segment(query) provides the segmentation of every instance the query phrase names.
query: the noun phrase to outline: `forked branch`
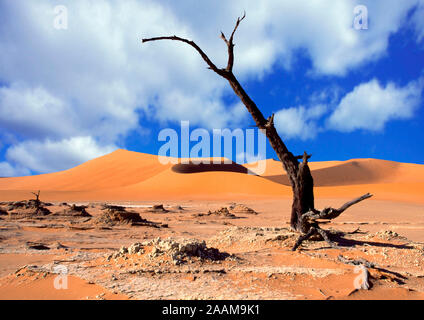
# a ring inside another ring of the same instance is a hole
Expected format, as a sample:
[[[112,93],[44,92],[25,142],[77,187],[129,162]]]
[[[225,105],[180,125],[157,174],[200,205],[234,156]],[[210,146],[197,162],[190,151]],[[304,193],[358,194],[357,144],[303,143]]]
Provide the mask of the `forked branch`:
[[[368,193],[364,195],[346,203],[338,209],[336,211],[340,212],[339,213],[339,215],[344,211],[353,205],[354,205],[362,201],[372,197],[372,194]]]
[[[31,192],[34,196],[35,194],[36,199],[35,200],[38,204],[40,202],[39,199],[40,193],[40,189],[37,193]]]
[[[208,64],[209,68],[224,78],[228,79],[232,71],[234,64],[234,36],[240,24],[246,17],[245,11],[243,16],[238,18],[236,24],[232,33],[229,39],[226,38],[223,32],[221,32],[221,37],[227,45],[228,49],[228,63],[226,69],[221,69],[217,67],[210,59],[202,49],[194,42],[190,40],[176,36],[166,36],[150,38],[146,38],[142,39],[142,43],[153,41],[166,40],[171,40],[183,42],[191,46],[200,54],[204,61]]]
[[[310,211],[306,213],[302,216],[302,221],[303,219],[305,223],[308,220],[313,222],[318,219],[325,220],[331,220],[336,218],[339,216],[346,210],[350,207],[362,201],[372,197],[373,196],[369,193],[368,193],[364,195],[346,203],[339,208],[338,209],[330,208],[326,208],[321,211]]]
[[[326,208],[321,211],[316,210],[312,210],[308,212],[301,216],[300,220],[300,224],[302,225],[304,230],[308,230],[305,234],[301,235],[292,249],[294,252],[302,243],[302,242],[307,240],[314,235],[319,234],[332,248],[337,246],[332,242],[328,236],[327,232],[319,227],[319,220],[331,220],[336,218],[342,214],[346,210],[350,207],[362,201],[372,197],[370,193],[364,195],[346,203],[337,209],[331,208]]]
[[[242,20],[243,21],[244,20],[246,16],[246,12],[245,11],[243,16],[238,18],[236,24],[232,33],[228,41],[223,32],[221,32],[221,39],[227,44],[228,50],[228,62],[226,70],[228,72],[232,72],[234,64],[234,36]]]

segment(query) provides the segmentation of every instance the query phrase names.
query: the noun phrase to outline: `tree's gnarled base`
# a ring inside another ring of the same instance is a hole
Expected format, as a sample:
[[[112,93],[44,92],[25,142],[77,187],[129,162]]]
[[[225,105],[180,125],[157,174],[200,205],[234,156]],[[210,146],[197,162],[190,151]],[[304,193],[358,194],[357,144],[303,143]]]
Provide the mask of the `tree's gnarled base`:
[[[373,196],[368,193],[364,195],[346,203],[338,209],[330,208],[326,208],[321,211],[312,210],[304,214],[300,217],[299,223],[301,227],[301,230],[308,230],[300,236],[292,249],[294,251],[305,241],[315,235],[320,235],[332,248],[337,248],[336,244],[329,239],[328,233],[324,229],[320,228],[319,223],[326,222],[336,218],[342,214],[346,210],[350,207]],[[319,220],[325,220],[320,222]]]

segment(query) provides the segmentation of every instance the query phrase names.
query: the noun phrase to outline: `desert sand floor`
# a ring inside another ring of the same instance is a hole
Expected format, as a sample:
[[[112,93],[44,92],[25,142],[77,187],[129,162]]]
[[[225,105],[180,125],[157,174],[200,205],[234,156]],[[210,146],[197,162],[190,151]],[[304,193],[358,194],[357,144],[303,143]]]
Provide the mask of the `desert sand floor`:
[[[201,215],[224,207],[232,207],[235,203],[221,202],[191,202],[165,203],[165,212],[151,211],[149,203],[133,203],[128,211],[138,212],[143,218],[157,224],[147,225],[115,224],[102,223],[100,217],[104,213],[99,204],[92,204],[85,210],[93,217],[77,217],[61,216],[65,205],[48,207],[52,211],[60,214],[25,218],[3,217],[0,221],[0,299],[273,299],[424,299],[424,292],[424,222],[421,205],[373,201],[356,206],[326,228],[334,231],[334,238],[341,248],[332,249],[323,241],[306,241],[297,252],[290,251],[298,235],[291,233],[287,223],[289,200],[248,201],[243,203],[259,214],[253,214],[244,210],[229,211],[231,215]],[[161,247],[160,241],[173,238],[176,243],[198,243],[205,240],[207,248],[217,248],[220,254],[202,258],[195,255],[184,257],[181,264],[176,264],[168,247]],[[339,260],[339,256],[352,260],[364,259],[375,266],[368,269],[372,286],[370,290],[355,290],[354,281],[359,275],[353,266]],[[70,276],[67,290],[56,290],[54,284],[56,266],[66,267]],[[125,252],[128,247],[139,242],[139,252]],[[34,248],[34,244],[43,245],[42,250]],[[395,214],[399,212],[406,213],[399,219]],[[336,230],[346,232],[341,236],[336,235]],[[343,202],[339,199],[328,201],[332,203]]]
[[[33,177],[0,179],[0,250],[0,299],[424,299],[424,166],[368,159],[315,163],[311,164],[316,185],[316,207],[337,206],[369,191],[374,197],[351,208],[335,220],[323,227],[331,232],[332,239],[339,247],[333,248],[318,239],[304,242],[297,252],[290,251],[299,236],[290,231],[288,222],[290,215],[290,191],[279,162],[266,160],[266,172],[260,176],[248,175],[246,167],[254,171],[255,163],[245,167],[234,164],[224,166],[160,165],[156,157],[121,150],[67,171]],[[354,285],[363,283],[362,273],[355,264],[366,265],[370,286],[369,290],[356,289]],[[31,201],[13,202],[34,198],[30,193],[41,189],[42,212],[36,212]],[[55,289],[59,270],[67,270],[67,289]]]

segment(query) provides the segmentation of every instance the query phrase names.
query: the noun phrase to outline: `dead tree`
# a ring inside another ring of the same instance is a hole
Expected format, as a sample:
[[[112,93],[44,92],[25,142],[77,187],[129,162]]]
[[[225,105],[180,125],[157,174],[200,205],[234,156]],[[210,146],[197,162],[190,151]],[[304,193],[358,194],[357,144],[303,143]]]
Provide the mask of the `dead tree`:
[[[240,24],[247,14],[244,14],[242,18],[238,18],[235,27],[228,39],[221,31],[221,39],[226,43],[228,50],[228,62],[226,68],[219,68],[215,65],[201,48],[194,42],[190,40],[176,36],[165,36],[141,39],[143,43],[164,40],[170,40],[182,42],[191,46],[197,51],[208,66],[208,68],[227,80],[235,93],[240,99],[251,115],[257,127],[264,130],[271,146],[275,151],[287,174],[293,191],[293,199],[290,224],[292,228],[303,235],[298,239],[300,240],[304,237],[308,238],[314,234],[326,234],[314,221],[312,217],[306,219],[302,219],[303,215],[312,213],[316,215],[324,214],[331,211],[334,214],[338,210],[329,208],[321,212],[315,209],[314,201],[313,182],[313,178],[307,161],[312,157],[306,153],[295,157],[288,149],[280,137],[274,125],[274,114],[266,119],[255,103],[246,92],[233,73],[234,57],[234,36]],[[329,239],[326,235],[324,239]],[[298,160],[302,160],[301,164]]]
[[[40,190],[36,193],[32,192],[33,196],[34,194],[36,198],[34,201],[35,208],[36,210],[35,214],[38,215],[40,211],[41,201],[39,200],[40,194]]]

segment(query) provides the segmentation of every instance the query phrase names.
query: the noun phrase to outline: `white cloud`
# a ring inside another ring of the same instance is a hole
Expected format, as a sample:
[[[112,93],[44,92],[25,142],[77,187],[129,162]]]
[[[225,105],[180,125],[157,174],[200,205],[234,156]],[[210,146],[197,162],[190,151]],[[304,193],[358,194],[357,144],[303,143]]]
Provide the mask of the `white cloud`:
[[[58,171],[68,169],[89,160],[106,154],[113,151],[117,148],[113,145],[107,146],[99,146],[93,138],[89,137],[75,137],[58,141],[47,140],[42,142],[38,141],[26,141],[11,147],[7,151],[6,157],[9,162],[16,164],[17,167],[28,168],[33,171],[41,173],[47,173],[53,171]]]
[[[326,105],[319,104],[306,109],[304,106],[288,108],[278,111],[275,115],[274,120],[277,131],[286,139],[297,138],[304,140],[315,138],[320,129],[317,122],[325,113],[327,109]]]
[[[151,1],[102,1],[90,2],[77,0],[67,4],[69,15],[69,30],[54,30],[53,25],[53,5],[48,0],[29,3],[22,1],[6,1],[6,11],[9,15],[5,19],[7,33],[0,34],[0,74],[13,86],[18,95],[38,88],[67,103],[72,110],[64,106],[65,111],[77,116],[80,121],[78,128],[95,132],[105,140],[112,141],[119,135],[124,135],[137,126],[137,109],[147,110],[158,119],[170,106],[157,103],[156,97],[166,97],[170,91],[176,91],[185,96],[195,96],[200,100],[221,89],[226,84],[205,68],[204,63],[191,48],[180,45],[168,50],[169,46],[163,43],[141,46],[141,36],[175,33],[187,36],[187,28],[175,18],[171,11]],[[223,113],[215,112],[214,117],[220,118]],[[208,122],[197,120],[199,124],[207,126]],[[156,107],[152,110],[147,107],[152,104]],[[56,120],[53,113],[51,121]]]
[[[24,137],[66,136],[76,129],[76,118],[71,109],[66,106],[64,102],[48,93],[45,89],[39,88],[29,89],[15,85],[9,88],[0,88],[0,124],[4,129]]]
[[[29,175],[30,173],[30,171],[26,168],[18,167],[20,166],[15,167],[10,164],[11,163],[5,162],[0,162],[0,178],[5,177],[12,177]]]
[[[362,84],[358,86],[344,97],[329,118],[328,123],[329,128],[344,132],[350,132],[358,129],[362,129],[372,131],[378,131],[382,130],[388,121],[396,119],[407,119],[412,117],[414,111],[420,103],[424,83],[422,79],[414,81],[403,87],[398,87],[393,83],[389,83],[384,87],[375,79],[367,83]]]
[[[175,14],[189,25],[191,29],[196,29],[196,39],[203,39],[202,43],[214,57],[218,57],[221,64],[225,64],[224,48],[217,37],[220,28],[228,34],[232,29],[235,18],[246,9],[247,17],[236,36],[236,71],[242,75],[260,76],[271,70],[275,63],[289,67],[295,59],[296,49],[303,49],[311,58],[314,70],[317,74],[330,74],[341,75],[362,65],[366,62],[374,61],[386,53],[389,37],[398,30],[406,18],[408,11],[421,0],[388,0],[384,1],[366,0],[361,1],[351,0],[340,1],[326,0],[274,0],[262,1],[252,0],[219,2],[215,1],[203,1],[200,7],[194,0],[181,2],[175,7],[175,1],[167,0],[164,2],[170,6]],[[367,5],[370,21],[368,30],[358,31],[352,28],[354,17],[354,9],[357,4]],[[196,11],[189,20],[187,14]],[[210,42],[206,39],[217,39]]]
[[[211,96],[186,95],[178,91],[173,91],[168,93],[168,94],[158,98],[158,102],[164,107],[157,110],[157,114],[161,121],[171,121],[175,119],[182,119],[187,120],[194,124],[207,124],[206,128],[215,128],[219,129],[228,126],[233,126],[241,123],[247,119],[247,111],[244,105],[238,103],[232,106],[227,106],[222,102]],[[216,115],[217,113],[221,115],[218,118]]]

